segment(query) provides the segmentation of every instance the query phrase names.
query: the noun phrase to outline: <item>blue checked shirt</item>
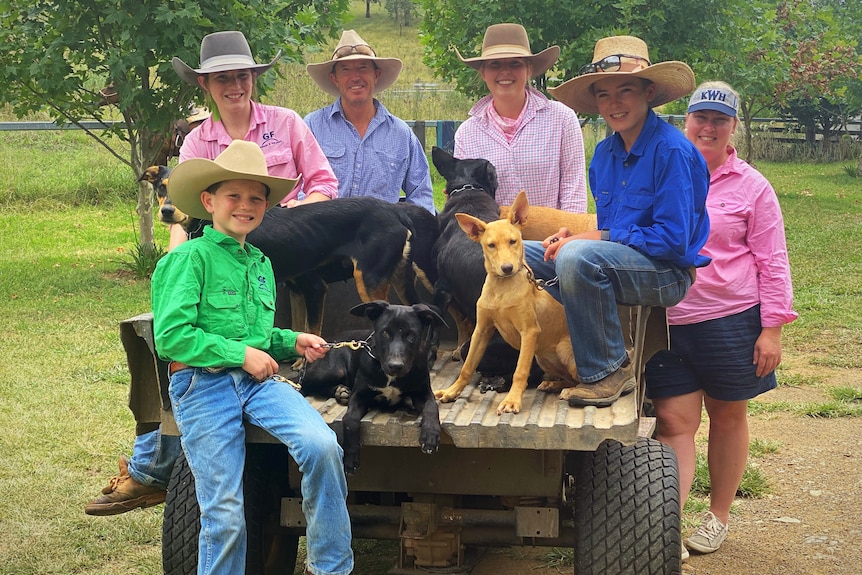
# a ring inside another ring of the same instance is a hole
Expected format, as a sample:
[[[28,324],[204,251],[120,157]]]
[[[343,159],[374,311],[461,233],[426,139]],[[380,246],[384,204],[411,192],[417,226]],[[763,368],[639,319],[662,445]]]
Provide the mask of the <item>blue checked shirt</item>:
[[[340,97],[335,103],[310,113],[305,117],[305,121],[323,150],[338,180],[338,197],[372,196],[393,203],[398,201],[403,190],[406,201],[421,206],[435,214],[429,167],[426,155],[418,139],[406,123],[390,113],[379,101],[375,100],[376,112],[364,136],[360,139],[358,132],[344,116]]]

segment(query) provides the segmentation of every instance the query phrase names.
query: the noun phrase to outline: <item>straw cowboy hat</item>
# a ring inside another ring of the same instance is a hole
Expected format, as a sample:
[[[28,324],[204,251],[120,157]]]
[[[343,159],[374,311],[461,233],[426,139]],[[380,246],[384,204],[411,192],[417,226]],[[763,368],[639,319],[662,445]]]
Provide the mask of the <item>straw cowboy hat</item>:
[[[525,28],[519,24],[509,23],[490,25],[486,30],[483,40],[481,56],[465,59],[455,47],[455,52],[460,60],[474,69],[480,69],[483,62],[491,60],[513,58],[526,58],[532,63],[532,77],[541,76],[555,63],[560,53],[560,46],[552,46],[537,54],[532,54],[528,37]]]
[[[178,164],[171,173],[167,183],[168,195],[175,206],[190,216],[208,221],[211,217],[200,200],[201,192],[216,183],[229,180],[253,180],[264,184],[268,189],[268,209],[278,204],[294,189],[301,175],[294,179],[276,177],[268,175],[266,161],[262,151],[256,143],[235,139],[215,160],[192,158]]]
[[[375,84],[373,93],[381,92],[393,84],[399,76],[403,65],[400,59],[378,57],[372,47],[365,42],[354,30],[345,30],[342,35],[330,59],[324,62],[306,65],[308,73],[317,86],[327,93],[334,96],[340,96],[338,89],[329,76],[337,62],[353,60],[372,60],[381,72],[380,76]]]
[[[201,43],[200,54],[200,68],[194,69],[175,56],[172,60],[172,65],[176,73],[186,82],[196,87],[198,86],[197,76],[217,72],[235,70],[255,70],[259,75],[270,69],[280,58],[282,52],[280,49],[274,59],[267,64],[257,64],[253,57],[248,43],[242,32],[236,31],[224,31],[210,34],[204,37]]]
[[[614,36],[601,39],[596,43],[592,63],[581,68],[578,76],[567,81],[555,88],[548,89],[551,95],[579,113],[598,114],[598,108],[591,87],[593,83],[604,78],[616,76],[636,76],[652,81],[655,88],[654,98],[649,102],[650,107],[656,107],[677,99],[690,93],[695,87],[694,73],[687,64],[677,61],[668,61],[651,64],[646,43],[637,37],[629,36]],[[637,69],[629,71],[621,71],[621,65],[627,67],[634,65]],[[633,64],[621,62],[621,56],[629,60],[635,60]]]

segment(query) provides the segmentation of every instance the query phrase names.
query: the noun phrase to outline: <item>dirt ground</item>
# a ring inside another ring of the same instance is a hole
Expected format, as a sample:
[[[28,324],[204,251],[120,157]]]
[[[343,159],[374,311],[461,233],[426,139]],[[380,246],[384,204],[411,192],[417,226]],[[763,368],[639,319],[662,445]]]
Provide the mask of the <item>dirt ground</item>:
[[[683,566],[684,575],[857,575],[862,573],[862,418],[819,419],[782,412],[750,416],[751,437],[779,445],[778,451],[752,460],[764,472],[772,492],[760,499],[738,499],[731,516],[729,537],[718,552],[708,555],[693,555]],[[572,573],[572,566],[556,566],[549,548],[510,548],[488,550],[471,571],[472,575],[507,575]],[[764,402],[789,402],[795,404],[826,401],[822,389],[826,387],[850,386],[862,389],[862,373],[846,370],[837,370],[819,387],[781,387],[759,398]],[[693,529],[683,529],[687,537]]]

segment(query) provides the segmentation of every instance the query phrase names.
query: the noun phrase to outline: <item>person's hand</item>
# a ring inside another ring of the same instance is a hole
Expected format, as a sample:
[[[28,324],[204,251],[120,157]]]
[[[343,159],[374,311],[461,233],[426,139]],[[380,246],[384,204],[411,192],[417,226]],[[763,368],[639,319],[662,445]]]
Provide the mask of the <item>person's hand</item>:
[[[295,347],[298,354],[302,356],[310,363],[323,357],[329,350],[326,340],[316,335],[308,333],[299,333],[297,337]]]
[[[762,377],[772,372],[777,368],[781,361],[781,327],[773,327],[771,328],[763,328],[755,344],[754,349],[753,363],[757,365],[756,373],[757,377]]]
[[[299,200],[295,199],[292,199],[287,201],[284,205],[284,206],[288,208],[292,208],[300,204]]]
[[[574,240],[582,240],[586,239],[595,240],[601,240],[601,231],[597,230],[584,232],[574,235],[566,228],[561,228],[557,233],[543,240],[542,244],[545,248],[544,261],[555,261],[560,249],[568,242]]]
[[[278,363],[266,352],[247,346],[242,369],[258,381],[263,381],[278,372]]]

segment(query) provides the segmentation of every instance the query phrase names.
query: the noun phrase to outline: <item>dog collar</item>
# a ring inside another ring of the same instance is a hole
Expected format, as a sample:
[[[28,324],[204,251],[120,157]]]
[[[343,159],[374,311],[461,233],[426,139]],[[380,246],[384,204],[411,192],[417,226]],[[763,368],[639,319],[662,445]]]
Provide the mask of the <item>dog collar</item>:
[[[450,197],[460,192],[465,191],[472,190],[481,191],[485,192],[484,188],[478,187],[472,184],[466,184],[453,190],[447,192],[448,196]]]

